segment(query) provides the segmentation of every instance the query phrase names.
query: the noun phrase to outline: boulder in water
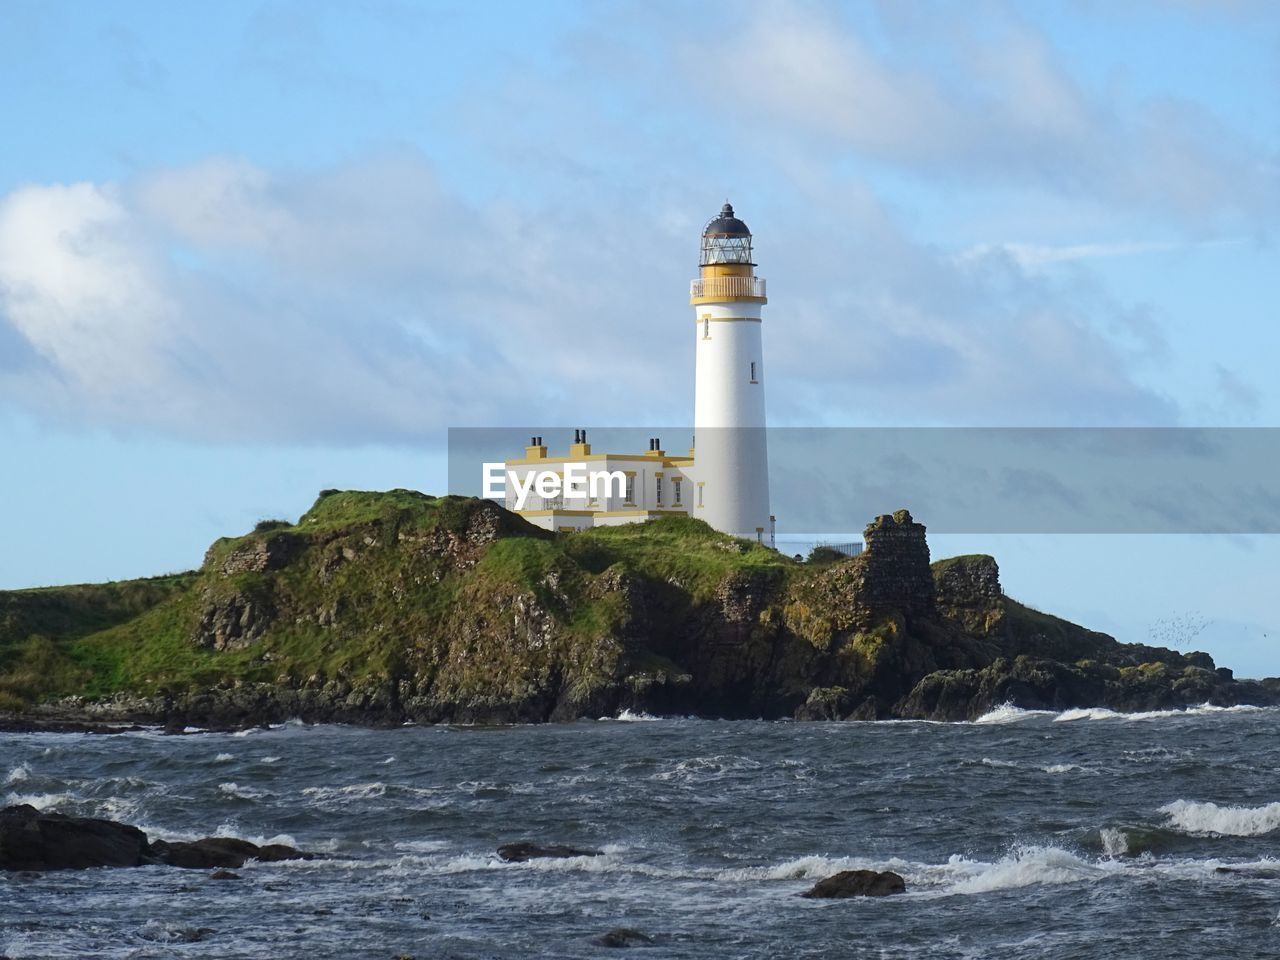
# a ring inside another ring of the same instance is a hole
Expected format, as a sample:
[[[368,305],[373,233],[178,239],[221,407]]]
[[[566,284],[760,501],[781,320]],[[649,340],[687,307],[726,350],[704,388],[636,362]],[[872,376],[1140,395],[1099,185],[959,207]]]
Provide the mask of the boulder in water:
[[[149,853],[156,861],[176,867],[192,869],[239,868],[248,860],[271,862],[301,859],[306,860],[313,859],[314,855],[305,853],[285,844],[269,844],[261,847],[249,841],[226,837],[208,837],[196,841],[184,842],[155,841],[150,845]]]
[[[615,928],[597,938],[593,942],[597,945],[612,948],[624,948],[653,945],[653,938],[633,928]]]
[[[508,862],[525,862],[532,859],[555,858],[560,859],[584,856],[598,856],[602,853],[597,850],[580,849],[564,845],[541,845],[530,842],[517,842],[500,846],[496,851],[499,858]]]
[[[314,859],[314,855],[283,844],[269,844],[261,847],[248,841],[225,837],[211,837],[189,842],[148,841],[146,834],[138,828],[108,820],[77,817],[42,811],[26,804],[0,809],[0,870],[19,872],[104,867],[132,867],[150,864],[161,864],[194,869],[236,868],[253,859],[265,862]]]
[[[1220,866],[1215,868],[1215,874],[1235,874],[1247,876],[1249,879],[1260,880],[1275,880],[1280,879],[1280,871],[1263,869],[1261,870],[1246,869],[1231,867]]]
[[[76,817],[42,811],[26,804],[0,809],[0,869],[12,871],[78,869],[97,867],[132,867],[147,862],[147,837],[140,829],[106,820]]]
[[[808,898],[847,898],[865,896],[877,897],[905,893],[905,882],[901,876],[891,871],[853,870],[841,872],[821,880],[811,889],[800,896]]]
[[[151,855],[160,862],[172,866],[191,869],[238,868],[257,855],[259,848],[248,841],[224,837],[208,837],[196,841],[184,842],[155,841],[150,848]]]
[[[254,858],[262,862],[275,862],[295,860],[314,860],[316,855],[311,853],[305,852],[291,846],[283,844],[267,844],[258,848],[258,852]]]

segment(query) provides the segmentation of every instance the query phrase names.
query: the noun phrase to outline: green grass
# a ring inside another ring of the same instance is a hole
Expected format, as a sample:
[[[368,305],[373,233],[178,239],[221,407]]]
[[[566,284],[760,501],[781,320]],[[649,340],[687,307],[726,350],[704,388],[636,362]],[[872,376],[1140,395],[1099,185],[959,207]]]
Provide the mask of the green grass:
[[[757,543],[719,533],[701,521],[685,517],[664,517],[637,524],[595,528],[579,533],[561,535],[558,546],[585,570],[598,573],[620,562],[627,569],[656,580],[679,583],[696,600],[707,600],[727,575],[735,571],[769,571],[784,575],[801,567],[793,559]]]
[[[646,580],[669,601],[668,617],[681,615],[690,604],[711,600],[724,577],[736,571],[782,578],[803,570],[803,565],[758,544],[725,536],[700,521],[678,517],[556,536],[473,498],[431,496],[403,489],[386,492],[328,491],[294,524],[278,520],[260,522],[252,532],[215,542],[204,570],[148,580],[0,593],[0,704],[74,694],[97,698],[124,691],[142,694],[203,688],[225,682],[345,677],[353,681],[403,675],[411,658],[427,673],[440,668],[457,634],[486,628],[494,638],[517,626],[520,598],[534,595],[543,614],[555,620],[554,642],[563,653],[577,643],[574,659],[589,684],[606,671],[614,646],[597,642],[617,635],[627,608],[617,592],[594,587],[596,578],[611,567]],[[256,604],[277,614],[266,634],[244,649],[215,651],[196,642],[204,609],[233,600]],[[280,534],[301,537],[301,550],[280,570],[222,575],[223,562],[235,550]],[[463,682],[479,684],[487,671],[519,677],[521,670],[544,669],[548,652],[508,652],[499,641],[485,640],[485,657],[465,666]],[[474,534],[497,527],[497,540],[480,546]],[[448,558],[437,547],[451,544]]]

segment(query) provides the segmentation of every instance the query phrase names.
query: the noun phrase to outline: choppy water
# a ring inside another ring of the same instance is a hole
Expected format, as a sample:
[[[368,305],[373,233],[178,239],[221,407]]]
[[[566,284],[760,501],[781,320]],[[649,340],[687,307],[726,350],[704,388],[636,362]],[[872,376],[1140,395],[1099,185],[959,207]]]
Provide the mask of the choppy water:
[[[1101,710],[1041,715],[1003,708],[975,724],[891,723],[807,724],[676,720],[595,722],[501,729],[407,728],[391,731],[302,726],[186,737],[0,734],[0,799],[132,822],[159,838],[191,838],[214,833],[285,842],[328,855],[314,863],[246,864],[239,882],[209,880],[205,872],[159,867],[0,877],[0,953],[15,958],[44,957],[594,957],[612,953],[591,940],[615,926],[635,927],[656,939],[640,956],[695,957],[1147,958],[1280,957],[1280,711],[1204,709],[1183,715],[1149,714],[1125,719]],[[894,869],[906,878],[908,895],[877,900],[813,901],[795,896],[838,869]],[[498,843],[523,839],[600,848],[603,856],[505,865],[492,854]]]

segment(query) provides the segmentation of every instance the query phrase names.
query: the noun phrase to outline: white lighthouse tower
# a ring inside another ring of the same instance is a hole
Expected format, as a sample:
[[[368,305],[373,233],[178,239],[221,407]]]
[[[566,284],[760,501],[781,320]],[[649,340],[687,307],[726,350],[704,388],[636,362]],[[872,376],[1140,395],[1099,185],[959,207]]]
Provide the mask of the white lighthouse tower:
[[[762,344],[762,306],[767,302],[764,279],[755,276],[752,255],[752,236],[746,224],[735,216],[732,206],[726,202],[719,215],[708,223],[701,238],[700,277],[692,281],[690,301],[695,310],[696,356],[694,480],[696,487],[690,513],[719,530],[773,545],[773,531],[770,513],[764,389],[765,377]]]
[[[700,519],[722,532],[774,546],[773,518],[770,514],[764,390],[765,374],[762,347],[762,307],[766,302],[764,279],[754,276],[751,233],[727,202],[717,217],[708,222],[701,239],[700,276],[692,282],[690,302],[694,306],[696,325],[695,445],[688,456],[669,454],[655,436],[644,453],[595,453],[583,429],[576,430],[566,453],[552,450],[538,434],[531,437],[522,457],[507,459],[502,465],[511,481],[505,485],[504,503],[533,523],[549,530],[567,533],[679,515]],[[588,469],[613,478],[602,492],[566,489],[571,472]],[[537,480],[536,495],[529,493]]]

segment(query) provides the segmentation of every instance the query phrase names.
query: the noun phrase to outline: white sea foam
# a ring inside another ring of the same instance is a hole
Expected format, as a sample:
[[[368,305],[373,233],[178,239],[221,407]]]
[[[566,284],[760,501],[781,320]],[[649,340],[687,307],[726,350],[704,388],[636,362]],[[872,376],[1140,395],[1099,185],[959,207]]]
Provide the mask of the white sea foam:
[[[611,719],[623,722],[644,722],[661,720],[663,718],[643,712],[634,712],[629,709],[623,709],[617,716]]]
[[[1019,766],[1016,762],[984,757],[981,760],[981,764],[985,766],[1000,768],[1016,768]]]
[[[1128,835],[1121,829],[1108,827],[1099,831],[1104,853],[1109,857],[1121,856],[1127,853],[1129,849]]]
[[[1183,709],[1177,709],[1131,712],[1127,713],[1099,707],[1091,708],[1080,708],[1063,711],[1054,717],[1055,722],[1069,722],[1085,720],[1105,720],[1144,721],[1183,718],[1193,716],[1202,716],[1259,712],[1273,708],[1248,705],[1225,707],[1205,703]]]
[[[815,881],[843,871],[863,869],[895,869],[886,863],[858,857],[831,857],[823,855],[812,855],[795,858],[771,865],[731,868],[714,873],[714,879],[723,882],[809,880]],[[906,869],[903,861],[889,861],[901,868]]]
[[[1035,885],[1072,883],[1099,879],[1109,872],[1106,863],[1092,863],[1060,848],[1049,846],[1029,846],[1015,849],[1010,855],[994,863],[971,862],[953,856],[951,864],[972,869],[971,875],[955,884],[946,892],[958,894],[976,894]]]
[[[381,780],[338,787],[307,787],[301,792],[319,806],[326,808],[342,806],[352,803],[377,799],[385,797],[391,787]],[[404,787],[403,790],[413,795],[429,795],[436,792],[427,788],[418,788]]]
[[[61,812],[75,803],[77,799],[70,793],[65,792],[57,793],[31,793],[27,794],[12,792],[7,794],[5,800],[7,806],[28,805],[40,811],[50,811]]]
[[[1025,709],[1006,703],[993,709],[972,722],[976,724],[1004,724],[1020,722],[1037,717],[1049,717],[1055,722],[1098,721],[1122,720],[1127,721],[1145,721],[1225,714],[1234,714],[1276,710],[1280,708],[1245,705],[1222,707],[1207,703],[1180,709],[1160,710],[1125,713],[1102,707],[1076,708],[1060,711]]]
[[[1044,766],[1040,768],[1043,772],[1051,774],[1081,773],[1091,775],[1097,775],[1099,771],[1076,764],[1072,763],[1061,763]]]
[[[265,795],[262,791],[240,785],[235,782],[224,782],[217,786],[222,793],[242,799],[251,800],[261,799]]]
[[[68,790],[59,792],[34,792],[28,793],[10,792],[5,797],[5,805],[29,805],[41,811],[128,821],[136,814],[141,804],[141,799],[110,795],[103,797],[84,797]]]
[[[881,859],[812,855],[791,859],[775,864],[714,870],[702,868],[674,869],[647,863],[629,862],[607,847],[602,856],[536,860],[521,864],[507,864],[492,856],[471,854],[441,859],[417,868],[436,873],[460,873],[474,870],[519,869],[546,871],[579,871],[597,873],[630,873],[670,879],[699,879],[738,884],[746,882],[797,881],[813,882],[848,869],[892,870],[903,876],[910,891],[927,896],[967,895],[1041,884],[1058,884],[1091,881],[1104,878],[1123,866],[1112,861],[1090,862],[1058,847],[1018,847],[1007,856],[995,862],[974,861],[955,854],[943,864],[920,863],[896,858]]]
[[[146,833],[150,840],[162,840],[170,842],[189,842],[204,838],[210,834],[206,831],[180,830],[144,822],[134,822],[134,826]]]
[[[715,755],[688,758],[678,762],[672,768],[653,774],[650,779],[665,781],[690,782],[704,782],[718,780],[728,775],[739,772],[759,770],[762,764],[747,757],[736,755]]]
[[[1019,722],[1038,716],[1044,716],[1051,715],[1052,711],[1022,709],[1007,703],[994,708],[972,722],[976,724],[1003,724]]]
[[[217,763],[223,763],[232,762],[236,759],[233,754],[224,752],[216,755],[214,762]]]
[[[448,847],[448,841],[436,840],[407,840],[394,842],[394,846],[397,851],[418,854],[431,854]]]
[[[1077,708],[1063,711],[1054,717],[1055,722],[1070,722],[1084,720],[1100,720],[1121,718],[1125,715],[1106,708]]]
[[[249,832],[240,824],[233,820],[226,820],[215,829],[212,834],[201,834],[201,836],[228,837],[243,839],[260,846],[279,844],[296,847],[301,846],[293,835],[282,833],[271,835],[256,834]]]
[[[31,772],[29,768],[26,764],[20,764],[9,771],[4,781],[5,785],[10,785],[25,781],[31,778]]]
[[[319,801],[330,800],[371,800],[381,796],[387,796],[387,785],[379,780],[371,783],[353,783],[345,787],[307,787],[302,792],[303,796],[310,796]]]
[[[265,756],[261,758],[261,763],[271,764],[279,762],[282,758],[279,756]]]
[[[1159,808],[1159,812],[1167,814],[1171,826],[1189,834],[1212,834],[1243,837],[1258,836],[1280,829],[1280,801],[1256,807],[1220,806],[1211,802],[1196,802],[1179,799]]]

